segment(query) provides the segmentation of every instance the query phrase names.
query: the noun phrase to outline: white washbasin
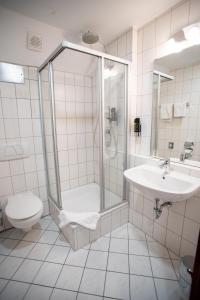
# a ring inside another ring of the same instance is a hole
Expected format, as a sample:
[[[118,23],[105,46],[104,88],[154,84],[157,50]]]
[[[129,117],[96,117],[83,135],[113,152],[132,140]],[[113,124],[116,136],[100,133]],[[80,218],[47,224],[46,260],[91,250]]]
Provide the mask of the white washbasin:
[[[200,187],[200,179],[195,177],[172,171],[163,178],[163,170],[158,167],[145,164],[145,165],[138,166],[124,171],[124,174],[128,181],[132,182],[135,187],[140,190],[145,194],[155,198],[158,198],[165,201],[169,201],[176,202],[185,200],[197,193]]]

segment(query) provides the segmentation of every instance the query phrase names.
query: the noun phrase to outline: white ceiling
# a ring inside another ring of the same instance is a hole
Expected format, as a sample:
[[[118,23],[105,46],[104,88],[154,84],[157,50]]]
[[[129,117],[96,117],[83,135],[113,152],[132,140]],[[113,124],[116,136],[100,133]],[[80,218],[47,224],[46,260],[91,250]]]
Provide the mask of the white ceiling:
[[[53,26],[66,30],[69,34],[70,37],[74,37],[74,41],[77,42],[77,35],[80,39],[80,33],[89,29],[97,32],[100,36],[102,43],[106,44],[114,39],[127,30],[132,26],[136,28],[140,27],[155,17],[159,15],[181,0],[16,0],[0,0],[0,5]]]

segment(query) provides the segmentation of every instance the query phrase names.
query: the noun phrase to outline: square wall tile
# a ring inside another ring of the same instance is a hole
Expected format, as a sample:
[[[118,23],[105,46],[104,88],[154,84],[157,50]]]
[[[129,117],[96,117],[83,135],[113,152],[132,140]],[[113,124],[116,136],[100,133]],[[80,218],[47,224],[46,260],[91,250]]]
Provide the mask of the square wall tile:
[[[183,232],[183,237],[187,240],[195,244],[196,245],[198,241],[199,232],[200,226],[200,224],[197,223],[187,218],[184,219]]]

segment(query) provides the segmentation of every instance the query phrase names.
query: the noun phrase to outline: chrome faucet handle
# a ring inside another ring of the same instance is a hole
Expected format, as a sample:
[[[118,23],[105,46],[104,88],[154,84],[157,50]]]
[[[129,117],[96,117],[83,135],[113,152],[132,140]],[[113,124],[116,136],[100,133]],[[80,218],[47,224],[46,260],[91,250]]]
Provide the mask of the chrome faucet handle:
[[[163,168],[165,166],[170,166],[170,158],[165,158],[167,159],[160,159],[161,162],[160,167],[161,168]]]
[[[180,155],[180,161],[183,162],[184,162],[185,158],[185,153],[182,152]]]

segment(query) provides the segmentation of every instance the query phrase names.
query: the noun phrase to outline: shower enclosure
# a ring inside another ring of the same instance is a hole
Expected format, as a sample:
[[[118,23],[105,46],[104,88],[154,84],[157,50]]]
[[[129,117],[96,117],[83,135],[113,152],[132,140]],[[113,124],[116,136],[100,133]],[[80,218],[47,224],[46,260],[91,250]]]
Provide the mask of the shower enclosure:
[[[39,86],[44,150],[45,154],[46,173],[49,199],[55,204],[58,209],[80,212],[93,211],[102,212],[126,202],[126,184],[123,176],[123,172],[127,165],[127,103],[128,61],[64,41],[50,56],[39,69]]]

